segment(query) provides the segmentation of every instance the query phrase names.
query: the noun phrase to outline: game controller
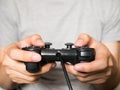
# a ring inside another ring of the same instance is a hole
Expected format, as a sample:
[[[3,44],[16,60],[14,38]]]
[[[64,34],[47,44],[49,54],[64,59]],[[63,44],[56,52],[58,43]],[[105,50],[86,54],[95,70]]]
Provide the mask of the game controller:
[[[21,49],[28,51],[32,51],[38,53],[42,56],[42,60],[39,62],[25,62],[26,68],[27,71],[33,73],[35,73],[39,71],[44,64],[45,66],[45,64],[54,62],[63,60],[64,63],[75,64],[83,62],[90,62],[94,60],[95,58],[95,52],[94,48],[88,48],[87,46],[81,47],[74,47],[73,49],[72,45],[73,47],[73,43],[68,43],[64,44],[66,45],[66,48],[61,49],[57,49],[51,48],[49,47],[53,44],[49,42],[47,42],[46,44],[45,42],[45,47],[39,47],[35,46],[25,47]]]

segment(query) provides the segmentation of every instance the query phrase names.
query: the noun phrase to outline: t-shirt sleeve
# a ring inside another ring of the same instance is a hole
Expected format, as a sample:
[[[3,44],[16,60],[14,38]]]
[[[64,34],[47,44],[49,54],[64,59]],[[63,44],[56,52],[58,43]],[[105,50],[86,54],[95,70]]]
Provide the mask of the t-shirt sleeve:
[[[105,9],[103,11],[104,25],[103,23],[104,27],[103,30],[103,34],[102,41],[104,42],[119,41],[120,41],[120,0],[110,0],[112,1],[106,4],[105,3],[105,7],[104,5]]]
[[[17,41],[18,39],[18,16],[17,9],[15,5],[15,2],[12,0],[0,0],[0,46],[5,46],[9,44]]]

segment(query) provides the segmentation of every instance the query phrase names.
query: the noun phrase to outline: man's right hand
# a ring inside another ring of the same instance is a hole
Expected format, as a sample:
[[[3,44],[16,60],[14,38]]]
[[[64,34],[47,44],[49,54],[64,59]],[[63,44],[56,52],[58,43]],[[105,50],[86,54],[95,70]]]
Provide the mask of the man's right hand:
[[[26,68],[24,63],[22,62],[37,62],[41,61],[41,57],[38,53],[27,51],[22,50],[21,48],[28,46],[34,45],[35,46],[41,46],[41,47],[45,45],[43,41],[42,42],[42,38],[38,35],[33,35],[31,36],[30,36],[24,39],[19,42],[11,44],[5,48],[4,49],[4,53],[2,63],[4,67],[6,72],[12,81],[19,84],[28,83],[32,83],[36,82],[39,78],[41,74],[43,74],[47,72],[52,69],[55,65],[55,63],[50,63],[43,66],[39,72],[35,73],[30,73],[26,71]]]

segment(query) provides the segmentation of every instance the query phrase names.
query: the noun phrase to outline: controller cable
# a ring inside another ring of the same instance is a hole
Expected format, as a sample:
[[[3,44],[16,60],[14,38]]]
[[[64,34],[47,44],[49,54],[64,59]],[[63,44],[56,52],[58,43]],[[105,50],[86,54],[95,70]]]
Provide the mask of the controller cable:
[[[67,72],[65,66],[63,59],[59,57],[59,58],[61,62],[62,67],[66,81],[68,86],[69,90],[73,90],[69,77]]]

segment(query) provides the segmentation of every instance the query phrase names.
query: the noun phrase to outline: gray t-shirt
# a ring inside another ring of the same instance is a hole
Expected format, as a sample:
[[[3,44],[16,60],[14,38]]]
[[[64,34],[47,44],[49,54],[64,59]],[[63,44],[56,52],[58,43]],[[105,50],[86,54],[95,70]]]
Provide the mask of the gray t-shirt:
[[[0,0],[0,44],[1,46],[5,46],[13,42],[16,42],[24,38],[29,35],[36,34],[40,34],[44,41],[53,43],[52,47],[57,48],[65,48],[64,44],[67,42],[74,42],[81,33],[86,33],[90,35],[97,40],[101,42],[109,42],[116,41],[120,40],[120,0]],[[46,74],[40,79],[38,83],[23,86],[21,90],[68,90],[68,88],[65,80],[60,66],[58,65],[59,66],[55,69]],[[76,79],[75,78],[74,76],[70,75],[71,80],[74,90],[94,90],[94,88],[91,84],[82,83]]]

